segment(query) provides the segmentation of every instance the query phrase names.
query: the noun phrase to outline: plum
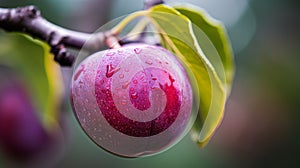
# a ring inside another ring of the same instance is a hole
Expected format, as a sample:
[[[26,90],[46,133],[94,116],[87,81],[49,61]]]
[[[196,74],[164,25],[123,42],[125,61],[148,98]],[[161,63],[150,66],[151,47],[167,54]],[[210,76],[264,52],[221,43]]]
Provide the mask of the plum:
[[[182,136],[186,129],[190,118],[193,104],[193,99],[191,85],[185,69],[172,53],[161,47],[144,44],[132,44],[116,49],[111,49],[95,53],[84,60],[77,68],[74,73],[72,80],[71,94],[72,104],[75,114],[81,126],[88,136],[98,145],[104,149],[114,154],[125,157],[136,157],[154,154],[162,151],[170,147]]]
[[[0,66],[0,77],[1,81],[0,86],[0,150],[11,160],[13,164],[26,164],[31,167],[34,164],[41,164],[39,163],[47,164],[54,163],[62,153],[62,147],[63,141],[60,130],[56,130],[49,131],[43,124],[41,119],[38,115],[38,112],[35,107],[29,91],[23,81],[17,74],[17,72],[11,72],[11,69],[4,68]]]
[[[34,109],[30,103],[28,98],[23,88],[14,84],[1,89],[0,92],[0,141],[1,145],[5,150],[14,155],[20,157],[29,157],[33,154],[37,152],[40,148],[44,148],[44,142],[48,140],[48,136],[43,128],[36,115]]]

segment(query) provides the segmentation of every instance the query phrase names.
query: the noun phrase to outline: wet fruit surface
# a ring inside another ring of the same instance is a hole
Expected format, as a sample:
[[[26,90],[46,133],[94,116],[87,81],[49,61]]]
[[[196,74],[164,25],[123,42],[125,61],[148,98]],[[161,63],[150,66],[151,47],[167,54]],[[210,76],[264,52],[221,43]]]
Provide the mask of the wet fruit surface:
[[[134,157],[152,154],[159,152],[169,147],[178,140],[184,131],[190,118],[193,100],[192,99],[192,92],[189,80],[184,69],[174,56],[170,52],[160,47],[141,44],[135,44],[120,48],[99,52],[89,57],[80,64],[74,74],[72,84],[72,98],[73,108],[78,119],[82,127],[93,141],[106,150],[115,154],[127,157]]]

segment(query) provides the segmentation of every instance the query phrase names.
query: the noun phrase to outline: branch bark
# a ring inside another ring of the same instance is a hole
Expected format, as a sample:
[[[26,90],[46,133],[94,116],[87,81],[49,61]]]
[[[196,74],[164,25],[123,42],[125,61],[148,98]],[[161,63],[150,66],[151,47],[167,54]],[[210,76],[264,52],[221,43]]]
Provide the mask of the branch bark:
[[[152,7],[153,6],[161,4],[165,3],[164,2],[164,0],[144,0],[144,9],[148,9]]]
[[[76,49],[80,49],[84,46],[85,49],[96,50],[107,46],[107,39],[116,36],[109,31],[103,32],[99,32],[95,34],[78,32],[63,28],[56,25],[48,21],[41,16],[41,12],[34,6],[24,6],[26,7],[12,8],[0,8],[0,28],[10,32],[20,32],[25,33],[35,38],[39,39],[48,43],[51,48],[50,52],[54,54],[54,60],[58,62],[62,66],[72,66],[72,65],[76,57],[72,55],[67,51],[66,47],[71,47]],[[147,9],[155,5],[163,3],[163,0],[144,0],[144,8]]]
[[[0,28],[9,31],[20,32],[28,34],[35,38],[37,38],[46,42],[51,46],[51,51],[55,56],[55,60],[63,66],[72,66],[75,57],[70,54],[65,47],[70,47],[80,49],[84,46],[86,49],[95,50],[106,46],[105,39],[106,41],[106,37],[111,36],[110,32],[100,32],[96,34],[92,34],[79,32],[66,29],[58,26],[50,22],[45,19],[40,15],[40,11],[34,6],[24,6],[26,7],[14,8],[10,9],[4,8],[0,8]]]

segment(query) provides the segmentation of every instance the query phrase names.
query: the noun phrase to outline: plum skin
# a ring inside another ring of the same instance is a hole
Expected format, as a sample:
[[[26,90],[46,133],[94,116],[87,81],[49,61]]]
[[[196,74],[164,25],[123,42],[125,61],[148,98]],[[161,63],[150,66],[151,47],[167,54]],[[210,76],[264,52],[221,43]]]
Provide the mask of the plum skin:
[[[161,47],[144,44],[132,44],[118,49],[112,49],[96,53],[84,60],[75,71],[73,77],[71,91],[72,106],[76,116],[81,126],[90,138],[98,145],[106,150],[119,156],[134,157],[148,155],[160,152],[174,144],[183,133],[188,123],[191,114],[193,101],[191,86],[185,70],[173,54]]]

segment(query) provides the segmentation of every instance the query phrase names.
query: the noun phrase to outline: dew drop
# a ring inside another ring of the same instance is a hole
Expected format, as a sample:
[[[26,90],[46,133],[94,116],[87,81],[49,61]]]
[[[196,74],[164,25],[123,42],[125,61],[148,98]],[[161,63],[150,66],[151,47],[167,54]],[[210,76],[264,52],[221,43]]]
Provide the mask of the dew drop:
[[[127,89],[130,83],[125,83],[127,84],[123,84],[122,87],[123,89]]]
[[[111,56],[115,55],[115,52],[109,52],[105,55],[107,56]]]
[[[120,74],[119,77],[119,78],[123,79],[121,78],[124,78],[124,74]]]
[[[108,78],[112,77],[114,74],[120,70],[120,67],[116,68],[113,67],[112,64],[108,64],[110,65],[107,65],[107,69],[106,76]]]
[[[135,90],[134,89],[133,87],[130,87],[130,90],[131,92]]]
[[[131,94],[131,98],[133,99],[137,99],[138,95],[135,91],[134,93]]]
[[[103,78],[100,82],[100,84],[105,84],[103,83],[105,82]]]
[[[175,80],[171,75],[169,75],[169,79],[172,85],[175,81]]]
[[[126,105],[127,103],[127,101],[126,100],[122,100],[121,103],[122,105]]]
[[[146,92],[147,92],[148,88],[147,87],[143,87],[143,91]]]
[[[135,48],[134,51],[136,54],[140,54],[142,51],[143,50],[139,48]]]
[[[152,65],[153,64],[151,60],[147,60],[145,63],[149,65]]]

